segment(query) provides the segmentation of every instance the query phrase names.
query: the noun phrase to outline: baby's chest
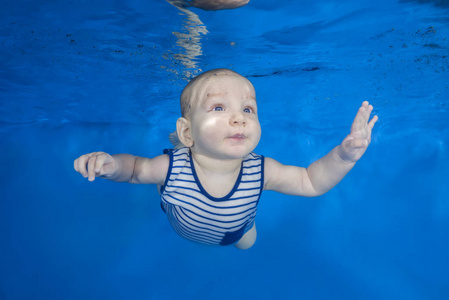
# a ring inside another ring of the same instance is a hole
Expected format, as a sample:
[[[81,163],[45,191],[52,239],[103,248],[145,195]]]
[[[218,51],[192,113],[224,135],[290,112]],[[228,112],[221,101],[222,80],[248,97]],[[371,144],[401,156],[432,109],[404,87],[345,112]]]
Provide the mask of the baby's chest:
[[[211,196],[215,198],[221,198],[226,196],[230,194],[232,191],[235,185],[235,181],[225,180],[213,180],[209,179],[209,180],[205,179],[207,180],[202,180],[201,184],[206,192]]]

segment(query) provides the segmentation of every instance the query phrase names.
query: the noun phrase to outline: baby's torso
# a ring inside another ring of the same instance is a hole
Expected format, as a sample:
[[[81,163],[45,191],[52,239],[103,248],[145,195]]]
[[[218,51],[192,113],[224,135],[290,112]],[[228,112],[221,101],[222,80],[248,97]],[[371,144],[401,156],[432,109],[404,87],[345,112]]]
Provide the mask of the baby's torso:
[[[165,184],[161,189],[161,205],[176,232],[185,238],[198,242],[213,245],[228,245],[236,242],[253,226],[258,203],[263,187],[263,156],[251,153],[244,157],[240,170],[230,192],[223,197],[217,198],[206,192],[199,179],[188,148],[182,148],[177,150],[169,150],[170,165]],[[229,191],[229,186],[224,189]]]

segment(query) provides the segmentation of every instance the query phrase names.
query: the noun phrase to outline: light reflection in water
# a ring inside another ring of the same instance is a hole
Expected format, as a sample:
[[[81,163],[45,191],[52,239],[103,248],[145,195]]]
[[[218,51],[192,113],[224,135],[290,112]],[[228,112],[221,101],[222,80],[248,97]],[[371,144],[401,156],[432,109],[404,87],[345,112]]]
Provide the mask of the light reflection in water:
[[[199,16],[195,13],[186,8],[187,6],[185,1],[175,0],[166,0],[180,10],[179,14],[185,16],[183,27],[183,32],[172,32],[177,38],[177,45],[183,49],[183,53],[175,53],[165,54],[168,56],[172,55],[174,59],[182,64],[185,68],[182,73],[185,77],[190,78],[203,71],[197,66],[197,59],[202,55],[201,40],[202,35],[206,35],[208,31],[206,27],[199,18]],[[176,73],[180,71],[169,70]]]

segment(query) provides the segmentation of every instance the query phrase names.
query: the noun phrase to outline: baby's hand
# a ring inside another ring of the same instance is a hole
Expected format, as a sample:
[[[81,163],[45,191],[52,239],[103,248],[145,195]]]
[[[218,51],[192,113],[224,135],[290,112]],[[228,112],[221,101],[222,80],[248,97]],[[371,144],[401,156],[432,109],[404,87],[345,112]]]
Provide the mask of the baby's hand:
[[[364,101],[359,109],[355,118],[352,125],[350,134],[344,139],[340,147],[340,155],[343,160],[349,162],[355,162],[359,160],[365,152],[371,140],[371,131],[379,117],[375,116],[369,121],[370,116],[373,109],[373,105],[369,105],[368,101]]]
[[[104,152],[95,152],[87,154],[81,156],[74,161],[74,169],[90,181],[94,181],[95,177],[102,176],[106,176],[114,174],[116,170],[116,163],[114,158],[110,155]]]

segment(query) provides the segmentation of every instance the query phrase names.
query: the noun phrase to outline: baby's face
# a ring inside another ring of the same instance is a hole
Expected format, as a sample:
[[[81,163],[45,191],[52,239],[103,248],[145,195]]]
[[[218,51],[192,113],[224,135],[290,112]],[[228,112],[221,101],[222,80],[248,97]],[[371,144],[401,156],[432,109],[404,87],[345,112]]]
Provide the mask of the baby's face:
[[[257,105],[255,97],[255,91],[251,83],[243,77],[236,74],[221,74],[201,81],[193,87],[192,92],[191,110],[188,118],[191,124],[191,133],[193,140],[192,152],[201,154],[220,159],[230,159],[241,158],[255,149],[260,139],[261,133],[261,129],[257,112]]]

